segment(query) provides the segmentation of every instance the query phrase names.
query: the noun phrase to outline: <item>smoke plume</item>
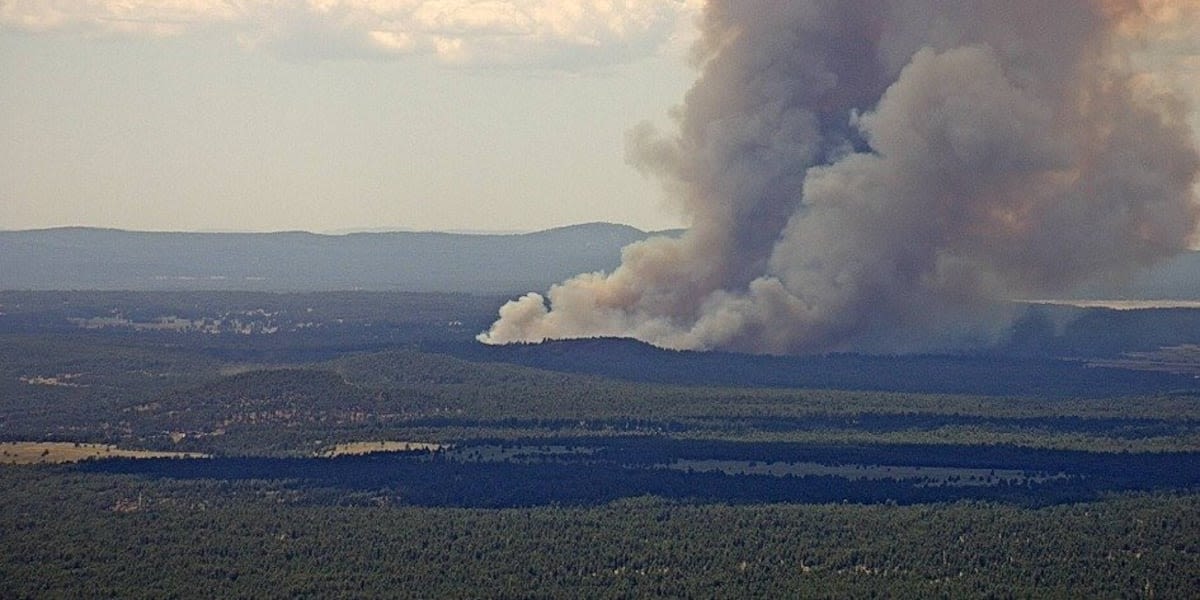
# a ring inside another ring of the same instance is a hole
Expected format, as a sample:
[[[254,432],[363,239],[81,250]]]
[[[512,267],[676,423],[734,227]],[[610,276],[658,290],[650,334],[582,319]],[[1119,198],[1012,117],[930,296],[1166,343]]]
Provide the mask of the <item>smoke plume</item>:
[[[500,318],[479,340],[490,343],[601,336],[629,336],[668,348],[794,353],[854,350],[885,351],[944,348],[982,341],[1007,320],[1005,300],[1058,293],[1088,279],[1124,274],[1185,249],[1200,217],[1195,193],[1200,161],[1190,127],[1188,100],[1167,75],[1139,67],[1150,43],[1196,23],[1200,0],[807,0],[786,2],[711,0],[705,8],[694,58],[703,70],[677,113],[677,131],[663,133],[643,124],[628,135],[629,158],[636,167],[659,178],[691,224],[679,239],[656,238],[624,248],[622,265],[613,272],[584,274],[553,287],[546,297],[533,292],[500,308]]]

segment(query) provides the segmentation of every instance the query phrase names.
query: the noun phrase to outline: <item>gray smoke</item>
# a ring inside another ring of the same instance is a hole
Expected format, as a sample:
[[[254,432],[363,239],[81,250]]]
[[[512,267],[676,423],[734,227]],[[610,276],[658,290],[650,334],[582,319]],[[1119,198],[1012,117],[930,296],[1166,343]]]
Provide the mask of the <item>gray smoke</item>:
[[[490,343],[601,336],[631,336],[662,347],[780,353],[941,349],[987,339],[1008,319],[1006,299],[1054,294],[1088,279],[1124,274],[1185,249],[1200,219],[1195,193],[1200,161],[1188,123],[1188,102],[1166,79],[1133,69],[1135,52],[1171,22],[1195,17],[1196,0],[841,0],[761,1],[711,0],[706,7],[695,58],[704,70],[677,114],[678,132],[662,133],[645,124],[629,134],[629,158],[636,167],[659,177],[692,224],[680,239],[658,238],[628,246],[616,271],[581,275],[540,294],[529,294],[500,308],[500,318],[479,340]]]

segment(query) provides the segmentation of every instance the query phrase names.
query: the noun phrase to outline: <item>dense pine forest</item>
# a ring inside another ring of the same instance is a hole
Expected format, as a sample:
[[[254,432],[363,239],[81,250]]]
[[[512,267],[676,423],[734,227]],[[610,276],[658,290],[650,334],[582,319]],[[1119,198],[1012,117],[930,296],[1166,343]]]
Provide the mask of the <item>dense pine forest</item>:
[[[1,292],[0,320],[0,597],[198,597],[337,596],[360,597],[1189,597],[1200,585],[1200,391],[1185,328],[1137,340],[1127,353],[997,349],[971,356],[784,358],[668,353],[620,341],[596,340],[504,349],[479,347],[472,341],[496,299],[446,294],[330,294]],[[1186,324],[1196,315],[1172,311],[1138,319]],[[1078,317],[1104,322],[1103,312]]]
[[[322,596],[371,597],[879,597],[1190,597],[1200,583],[1199,505],[1195,494],[1121,495],[1097,501],[1027,509],[1000,502],[957,502],[898,506],[890,504],[711,504],[636,497],[588,507],[547,506],[503,509],[434,508],[297,501],[269,482],[159,481],[127,476],[97,476],[33,468],[3,470],[5,500],[0,508],[5,544],[0,559],[0,594],[9,597],[239,597]]]

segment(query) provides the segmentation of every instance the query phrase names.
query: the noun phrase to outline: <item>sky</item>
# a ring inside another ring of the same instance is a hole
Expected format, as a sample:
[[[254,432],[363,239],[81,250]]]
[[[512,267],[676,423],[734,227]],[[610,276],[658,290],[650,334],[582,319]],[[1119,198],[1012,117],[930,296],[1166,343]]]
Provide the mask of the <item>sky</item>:
[[[671,116],[698,74],[687,58],[703,0],[0,0],[0,230],[79,225],[146,230],[256,231],[301,230],[328,232],[374,229],[525,231],[589,221],[620,222],[651,230],[688,225],[677,204],[667,199],[660,183],[627,164],[626,135],[645,120],[670,130]],[[1194,26],[1159,45],[1168,52],[1140,57],[1152,66],[1167,60],[1200,91],[1200,43]],[[1169,12],[1184,1],[1140,0]]]
[[[660,185],[626,163],[626,133],[645,120],[665,124],[697,74],[686,58],[698,12],[696,0],[0,0],[0,230],[82,225],[140,230],[233,231],[411,229],[416,230],[525,231],[591,221],[619,222],[650,230],[679,227],[683,218],[664,201]]]

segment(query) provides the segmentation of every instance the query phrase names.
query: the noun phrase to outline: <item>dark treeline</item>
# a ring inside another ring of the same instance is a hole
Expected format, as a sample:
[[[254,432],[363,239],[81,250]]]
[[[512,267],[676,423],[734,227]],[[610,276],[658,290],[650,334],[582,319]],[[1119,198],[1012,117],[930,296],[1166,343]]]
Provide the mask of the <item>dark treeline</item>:
[[[426,506],[495,507],[604,503],[620,498],[647,495],[691,501],[738,503],[783,502],[816,503],[848,501],[862,503],[895,502],[904,504],[972,499],[1000,500],[1035,506],[1095,499],[1108,492],[1135,490],[1193,490],[1200,486],[1200,453],[1159,453],[1125,454],[1056,451],[1000,446],[823,446],[609,437],[530,440],[530,448],[558,445],[589,448],[588,453],[544,455],[534,462],[509,460],[473,461],[455,459],[470,454],[472,447],[495,445],[522,448],[521,441],[492,440],[459,447],[452,453],[394,453],[327,459],[316,458],[116,459],[88,462],[77,468],[88,473],[134,474],[177,479],[288,481],[316,496],[342,497],[327,489],[369,491],[403,503]],[[810,463],[851,467],[879,465],[1020,471],[1032,475],[1025,479],[992,475],[977,484],[952,484],[915,474],[870,480],[831,475],[752,475],[665,468],[675,462],[690,460]]]
[[[658,349],[636,341],[616,339],[549,341],[541,344],[494,347],[461,344],[427,348],[473,360],[503,362],[556,371],[596,375],[634,381],[680,385],[803,388],[1008,396],[1073,397],[1116,397],[1171,392],[1200,392],[1200,381],[1190,375],[1111,368],[1097,368],[1077,360],[996,355],[923,355],[873,356],[848,354],[800,357],[778,357],[709,352],[685,352]]]
[[[1188,419],[1131,419],[1066,416],[1044,417],[1001,417],[928,413],[914,414],[867,414],[850,415],[813,414],[802,417],[767,416],[757,417],[687,417],[682,419],[662,420],[643,418],[598,418],[581,421],[577,419],[527,418],[470,419],[458,417],[428,417],[411,419],[408,423],[413,427],[449,428],[493,427],[511,429],[622,431],[651,431],[674,434],[696,431],[752,431],[773,433],[810,432],[838,429],[846,429],[871,433],[883,433],[909,431],[931,431],[946,427],[984,427],[994,430],[1022,431],[1036,429],[1065,433],[1082,433],[1120,439],[1138,439],[1185,434],[1200,427],[1200,422]]]

